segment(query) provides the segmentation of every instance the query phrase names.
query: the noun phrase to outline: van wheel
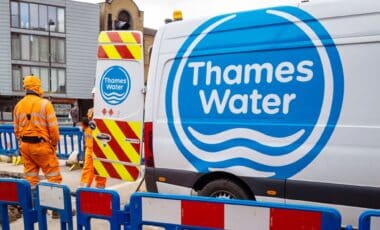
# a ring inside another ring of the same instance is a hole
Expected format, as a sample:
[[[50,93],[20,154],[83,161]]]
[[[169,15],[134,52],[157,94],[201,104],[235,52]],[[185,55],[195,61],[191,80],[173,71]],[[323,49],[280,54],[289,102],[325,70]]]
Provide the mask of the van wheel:
[[[236,183],[230,180],[224,179],[217,179],[219,180],[212,181],[203,187],[198,193],[198,195],[218,198],[235,199],[249,199],[249,196],[245,190],[240,186]]]

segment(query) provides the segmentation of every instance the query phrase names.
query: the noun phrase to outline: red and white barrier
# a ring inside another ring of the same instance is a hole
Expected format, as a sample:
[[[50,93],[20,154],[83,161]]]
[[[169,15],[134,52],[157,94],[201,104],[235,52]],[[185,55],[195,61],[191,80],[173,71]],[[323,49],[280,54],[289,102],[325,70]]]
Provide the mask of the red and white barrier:
[[[289,206],[266,203],[260,203],[249,201],[236,201],[207,198],[196,198],[184,199],[173,196],[168,196],[156,195],[143,194],[131,199],[132,229],[138,228],[143,224],[148,225],[167,226],[165,225],[186,226],[196,227],[200,229],[204,228],[219,229],[261,229],[276,230],[319,229],[340,229],[340,216],[335,216],[335,213],[325,209],[319,210],[313,208],[309,209],[297,206]],[[141,210],[141,217],[134,215]],[[133,225],[135,220],[140,223]]]

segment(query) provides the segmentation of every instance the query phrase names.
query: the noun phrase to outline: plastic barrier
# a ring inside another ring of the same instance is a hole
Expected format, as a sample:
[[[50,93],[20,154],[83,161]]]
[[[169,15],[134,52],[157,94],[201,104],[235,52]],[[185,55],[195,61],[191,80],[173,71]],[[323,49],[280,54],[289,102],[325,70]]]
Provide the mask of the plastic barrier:
[[[84,156],[84,150],[83,152],[84,145],[83,132],[77,127],[65,127],[63,126],[59,128],[60,134],[60,141],[58,145],[57,156],[61,159],[68,159],[71,153],[75,151],[79,153],[78,156],[78,160],[83,160]],[[14,129],[13,125],[0,125],[0,155],[19,155],[19,150],[18,141],[17,141],[14,133]]]
[[[47,217],[46,219],[47,210],[54,210],[58,211],[60,218],[61,230],[73,230],[72,208],[71,201],[71,197],[70,190],[67,186],[58,184],[48,183],[40,183],[37,187],[37,198],[35,201],[35,208],[38,214],[39,229],[44,230],[48,229],[47,226]]]
[[[335,209],[320,207],[266,203],[251,201],[219,199],[202,197],[197,197],[143,193],[136,193],[132,195],[129,207],[131,215],[130,229],[142,229],[142,226],[158,226],[167,229],[267,229],[275,230],[279,229],[284,230],[312,229],[329,230],[341,230],[341,216]]]
[[[37,216],[37,212],[33,209],[32,204],[32,200],[31,189],[30,185],[26,180],[16,179],[8,179],[0,178],[0,203],[2,218],[2,230],[10,230],[10,225],[8,215],[8,205],[20,205],[23,211],[23,216],[24,228],[29,230],[34,229],[34,225],[38,220]]]
[[[78,155],[79,159],[77,160],[83,160],[83,145],[84,147],[83,132],[77,127],[60,127],[59,132],[60,130],[60,141],[58,145],[58,151],[57,156],[61,159],[68,159],[68,158],[72,152],[76,151],[80,154]]]
[[[90,219],[103,219],[109,221],[111,230],[118,230],[128,221],[126,212],[120,210],[120,199],[119,195],[114,191],[110,190],[87,188],[79,188],[76,193],[77,200],[76,204],[77,212],[77,229],[81,230],[84,228],[87,230],[91,229]]]
[[[13,125],[0,125],[0,154],[3,155],[18,155],[18,142],[16,138],[14,133],[14,129]]]
[[[380,229],[380,210],[374,211],[376,210],[371,210],[363,212],[359,218],[359,230],[376,230]]]

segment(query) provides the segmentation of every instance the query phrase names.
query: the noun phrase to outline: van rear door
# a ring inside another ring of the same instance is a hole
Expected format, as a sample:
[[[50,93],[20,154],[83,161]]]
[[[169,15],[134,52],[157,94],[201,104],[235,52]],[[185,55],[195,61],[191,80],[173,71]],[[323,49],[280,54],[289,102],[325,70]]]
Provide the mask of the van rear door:
[[[130,181],[134,181],[138,179],[140,174],[142,130],[144,99],[143,91],[144,85],[144,70],[142,36],[141,32],[137,31],[104,31],[100,33],[98,40],[98,57],[96,75],[94,106],[94,120],[96,124],[96,128],[93,133],[94,139],[94,166],[97,174],[101,176],[115,178]]]

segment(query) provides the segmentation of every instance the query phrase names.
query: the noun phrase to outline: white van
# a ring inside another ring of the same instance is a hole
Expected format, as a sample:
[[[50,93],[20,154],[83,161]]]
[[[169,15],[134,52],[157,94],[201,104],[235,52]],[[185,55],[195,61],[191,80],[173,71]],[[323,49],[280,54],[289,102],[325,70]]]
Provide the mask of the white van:
[[[158,31],[155,39],[149,72],[145,105],[145,156],[147,189],[151,192],[203,195],[207,196],[277,201],[293,203],[321,203],[338,208],[342,212],[344,224],[356,224],[360,211],[380,208],[380,1],[376,0],[311,0],[295,6],[286,6],[227,14],[201,20],[187,20],[166,25]]]
[[[374,0],[325,0],[313,0],[294,6],[278,7],[223,15],[206,19],[171,23],[159,30],[154,44],[144,106],[142,33],[135,31],[107,31],[99,34],[98,58],[94,115],[96,126],[94,133],[94,166],[99,175],[134,181],[142,176],[140,165],[143,122],[147,190],[153,192],[186,194],[295,203],[322,204],[335,207],[342,212],[344,224],[355,224],[361,211],[368,209],[380,209],[380,116],[379,66],[380,54],[380,1]]]

